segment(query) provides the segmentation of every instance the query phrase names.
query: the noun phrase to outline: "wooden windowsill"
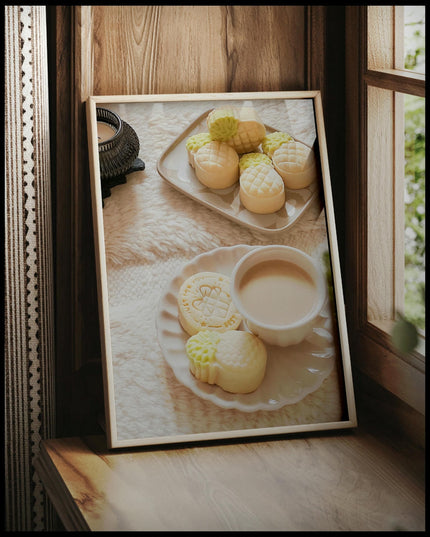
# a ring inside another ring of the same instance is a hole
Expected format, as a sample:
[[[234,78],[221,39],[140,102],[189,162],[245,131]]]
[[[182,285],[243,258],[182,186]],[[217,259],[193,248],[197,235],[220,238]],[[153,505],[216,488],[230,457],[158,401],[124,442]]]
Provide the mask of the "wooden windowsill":
[[[393,444],[391,440],[360,427],[353,431],[297,436],[250,442],[178,446],[109,451],[103,436],[46,440],[43,445],[35,467],[67,531],[197,531],[201,530],[242,531],[264,530],[281,531],[354,531],[425,530],[424,450],[400,443]]]

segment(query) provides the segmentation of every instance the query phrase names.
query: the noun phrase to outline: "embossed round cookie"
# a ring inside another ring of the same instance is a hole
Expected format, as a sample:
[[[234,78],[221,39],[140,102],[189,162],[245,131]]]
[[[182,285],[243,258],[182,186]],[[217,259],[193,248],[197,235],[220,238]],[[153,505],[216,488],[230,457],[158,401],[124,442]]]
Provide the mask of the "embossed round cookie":
[[[199,272],[186,279],[181,286],[178,293],[178,306],[179,320],[183,328],[189,335],[193,335],[202,330],[213,330],[219,332],[237,329],[243,319],[232,302],[230,291],[230,277],[214,272]]]

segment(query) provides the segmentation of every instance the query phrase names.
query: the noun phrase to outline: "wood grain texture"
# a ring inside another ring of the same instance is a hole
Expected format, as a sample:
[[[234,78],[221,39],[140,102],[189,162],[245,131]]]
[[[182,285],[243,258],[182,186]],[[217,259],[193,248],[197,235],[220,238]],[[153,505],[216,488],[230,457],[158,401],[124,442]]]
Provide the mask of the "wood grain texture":
[[[61,478],[56,485],[51,484],[51,491],[66,485],[68,492],[63,498],[72,498],[81,515],[80,528],[87,526],[94,531],[196,531],[200,530],[243,531],[269,530],[276,531],[344,531],[423,530],[425,514],[424,491],[424,474],[405,463],[405,457],[387,444],[369,435],[361,433],[340,435],[227,445],[206,445],[181,449],[108,452],[102,436],[45,441],[43,459],[54,466]],[[67,509],[69,521],[72,504],[69,500]]]
[[[367,283],[368,287],[368,306],[367,317],[368,321],[383,319],[393,319],[395,315],[394,304],[395,289],[394,258],[394,227],[395,217],[393,213],[394,205],[393,201],[394,197],[394,133],[390,121],[386,118],[392,118],[394,113],[394,102],[391,92],[368,86],[367,92],[368,100],[368,107],[373,113],[368,115],[367,124],[369,142],[367,150],[367,168],[369,178],[367,188],[368,203],[367,224],[367,235],[368,249],[367,253],[368,275]]]
[[[394,68],[394,38],[393,34],[394,30],[395,10],[395,6],[369,6],[367,19],[369,29],[368,33],[367,48],[368,53],[367,60],[367,69]]]
[[[305,89],[305,6],[91,6],[91,39],[86,40],[91,49],[91,63],[86,62],[86,67],[94,66],[92,85],[86,86],[91,93],[81,96],[112,94],[188,93],[238,91],[265,91]]]

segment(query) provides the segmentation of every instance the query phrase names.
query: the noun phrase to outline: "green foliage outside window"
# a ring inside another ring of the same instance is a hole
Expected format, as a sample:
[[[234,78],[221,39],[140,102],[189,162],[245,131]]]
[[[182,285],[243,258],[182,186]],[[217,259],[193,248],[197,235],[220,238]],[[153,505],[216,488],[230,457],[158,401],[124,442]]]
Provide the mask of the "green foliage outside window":
[[[405,309],[404,313],[406,318],[421,329],[425,330],[425,177],[425,98],[405,94]],[[424,6],[405,6],[405,68],[422,72],[425,70],[425,37]]]
[[[425,302],[424,298],[425,290],[425,99],[408,95],[405,100],[405,192],[405,317],[412,322],[423,331],[425,327]]]
[[[418,342],[417,335],[417,328],[425,332],[425,99],[411,95],[405,95],[405,252],[405,294],[404,315],[400,314],[392,332],[392,342],[401,352],[410,352],[415,348]],[[425,73],[425,6],[405,6],[405,69]]]

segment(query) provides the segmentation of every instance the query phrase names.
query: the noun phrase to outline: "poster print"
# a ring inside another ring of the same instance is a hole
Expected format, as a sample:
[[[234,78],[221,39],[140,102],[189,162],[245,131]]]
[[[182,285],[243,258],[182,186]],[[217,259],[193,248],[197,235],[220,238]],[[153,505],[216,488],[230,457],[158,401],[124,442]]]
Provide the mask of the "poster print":
[[[241,438],[355,427],[356,418],[321,100],[319,92],[303,92],[122,96],[90,97],[87,103],[87,111],[104,380],[106,434],[110,448],[232,438]],[[253,314],[243,305],[237,266],[248,256],[248,269],[266,260],[270,268],[290,261],[306,273],[300,285],[310,276],[313,283],[310,302],[314,310],[305,332],[298,337],[297,325],[304,324],[306,284],[290,299],[275,283],[275,298],[261,299]],[[138,156],[145,165],[129,169],[121,181],[106,190],[101,176],[97,109],[108,109],[134,130],[139,141]],[[257,252],[275,250],[294,258],[254,258]],[[271,339],[268,329],[275,324],[275,332],[294,333],[297,339]],[[294,318],[283,319],[284,312]]]

